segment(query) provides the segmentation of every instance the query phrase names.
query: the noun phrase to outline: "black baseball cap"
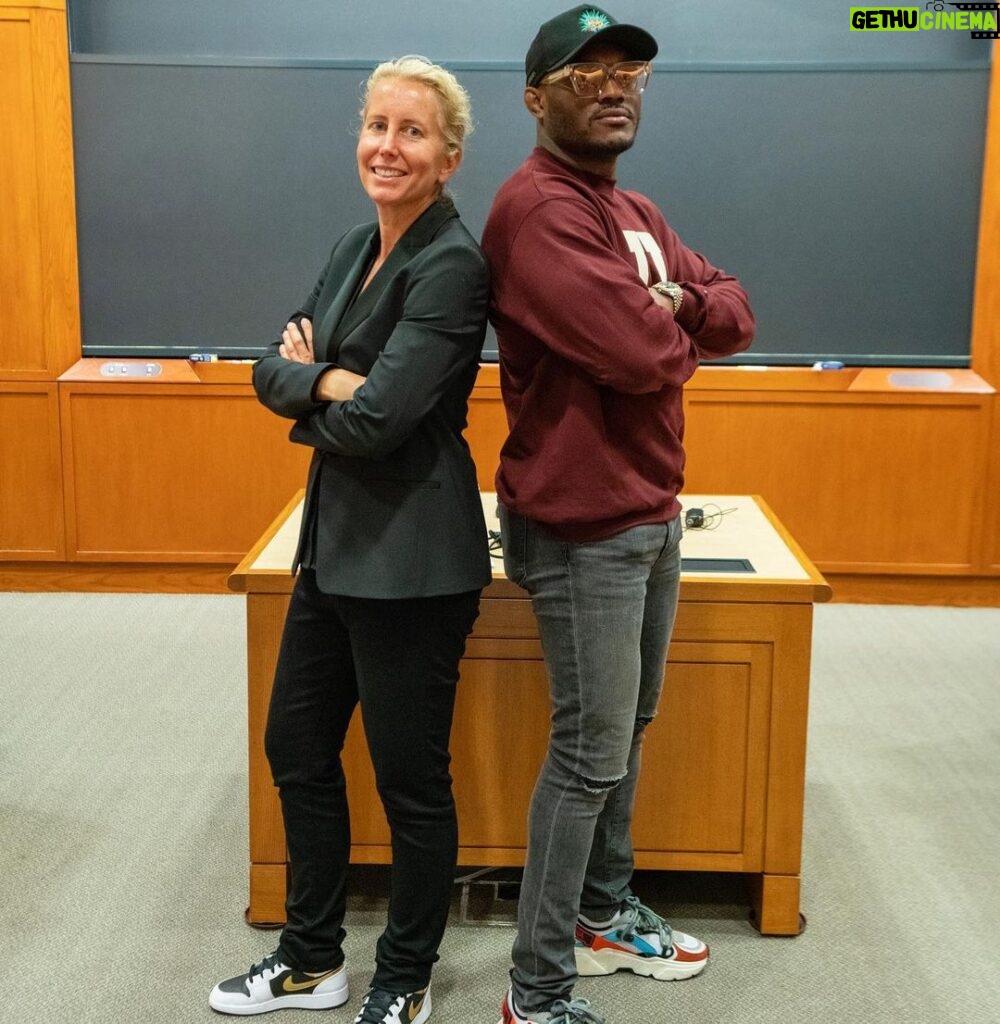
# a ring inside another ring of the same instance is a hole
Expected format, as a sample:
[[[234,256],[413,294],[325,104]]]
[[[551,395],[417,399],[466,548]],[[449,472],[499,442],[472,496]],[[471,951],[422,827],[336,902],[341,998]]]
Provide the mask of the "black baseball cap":
[[[613,17],[605,11],[591,5],[582,5],[558,15],[542,25],[530,46],[525,59],[526,84],[533,87],[546,75],[570,62],[583,48],[598,39],[620,45],[628,55],[629,59],[652,60],[659,50],[655,39],[646,31],[636,26],[617,23]]]

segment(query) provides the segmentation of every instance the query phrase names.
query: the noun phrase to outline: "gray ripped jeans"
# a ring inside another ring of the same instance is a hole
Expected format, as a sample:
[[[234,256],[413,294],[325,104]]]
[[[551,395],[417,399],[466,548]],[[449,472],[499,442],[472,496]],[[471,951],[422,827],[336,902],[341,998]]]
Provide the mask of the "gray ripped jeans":
[[[597,921],[611,917],[629,894],[633,864],[631,822],[644,728],[655,716],[663,682],[665,658],[676,611],[680,569],[680,520],[631,528],[604,541],[578,543],[559,541],[538,524],[500,507],[506,574],[530,593],[549,677],[552,721],[548,752],[536,784],[529,813],[527,858],[521,889],[512,976],[516,1006],[526,1012],[547,1009],[555,999],[569,998],[575,980],[574,931],[578,912]]]

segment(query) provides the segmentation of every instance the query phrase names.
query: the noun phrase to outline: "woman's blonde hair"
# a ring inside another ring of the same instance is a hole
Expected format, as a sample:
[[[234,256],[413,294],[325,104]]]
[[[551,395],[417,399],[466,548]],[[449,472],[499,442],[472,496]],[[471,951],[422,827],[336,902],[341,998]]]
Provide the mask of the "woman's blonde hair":
[[[465,139],[473,130],[470,100],[468,94],[451,72],[419,55],[407,55],[380,64],[375,68],[365,84],[362,95],[361,116],[363,121],[371,92],[375,85],[387,79],[404,79],[420,82],[435,92],[439,99],[440,121],[447,148],[452,153],[462,151]]]

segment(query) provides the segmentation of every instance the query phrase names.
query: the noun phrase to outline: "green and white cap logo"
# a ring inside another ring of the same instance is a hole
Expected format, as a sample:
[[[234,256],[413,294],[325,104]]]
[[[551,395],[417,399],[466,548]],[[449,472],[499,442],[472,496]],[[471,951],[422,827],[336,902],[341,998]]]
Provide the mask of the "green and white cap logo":
[[[601,11],[592,9],[582,12],[579,19],[579,27],[582,32],[594,33],[609,27],[611,23],[606,15]]]

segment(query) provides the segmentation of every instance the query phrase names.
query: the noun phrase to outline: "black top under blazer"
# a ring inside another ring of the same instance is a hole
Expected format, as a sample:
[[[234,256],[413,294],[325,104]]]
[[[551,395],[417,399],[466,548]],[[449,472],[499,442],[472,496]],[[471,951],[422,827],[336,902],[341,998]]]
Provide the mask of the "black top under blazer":
[[[411,225],[367,287],[358,292],[380,247],[377,223],[355,227],[337,242],[313,292],[295,315],[312,319],[315,364],[300,364],[280,357],[276,340],[253,367],[253,383],[261,403],[279,415],[294,419],[290,440],[313,448],[302,527],[292,572],[304,563],[315,568],[319,588],[326,593],[371,598],[413,598],[482,589],[491,579],[490,558],[474,463],[462,434],[485,333],[489,280],[485,259],[448,200],[436,202]],[[333,365],[367,377],[347,402],[316,402],[312,396],[316,381]]]

